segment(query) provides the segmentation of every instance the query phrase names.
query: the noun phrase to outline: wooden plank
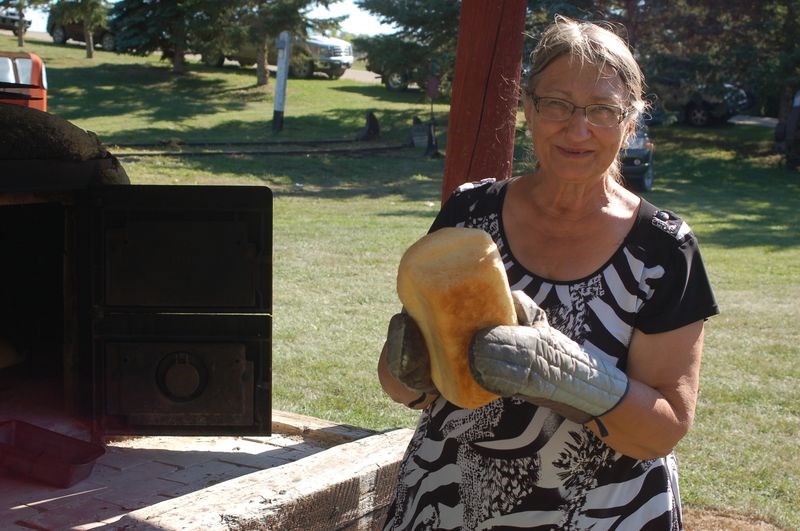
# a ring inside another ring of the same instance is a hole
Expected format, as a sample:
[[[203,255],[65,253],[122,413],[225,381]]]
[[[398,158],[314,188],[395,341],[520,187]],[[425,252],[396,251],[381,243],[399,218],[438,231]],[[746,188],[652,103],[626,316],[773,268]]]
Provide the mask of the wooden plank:
[[[343,424],[339,424],[321,419],[293,413],[272,410],[272,433],[276,434],[301,436],[306,439],[325,445],[331,446],[349,442],[373,435],[374,431]]]
[[[328,449],[301,460],[271,469],[257,472],[215,485],[200,491],[132,512],[115,523],[115,527],[131,531],[180,530],[235,530],[328,531],[335,529],[379,529],[393,495],[397,470],[413,431],[407,428],[374,435]]]

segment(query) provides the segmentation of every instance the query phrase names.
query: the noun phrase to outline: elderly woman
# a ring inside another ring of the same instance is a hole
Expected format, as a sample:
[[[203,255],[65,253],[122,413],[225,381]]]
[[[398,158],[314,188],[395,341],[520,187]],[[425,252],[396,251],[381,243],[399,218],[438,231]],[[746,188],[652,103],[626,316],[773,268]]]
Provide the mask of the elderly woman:
[[[389,371],[385,347],[377,369],[383,389],[396,401],[424,410],[400,469],[395,498],[386,521],[386,529],[682,529],[676,460],[671,451],[692,426],[698,391],[705,319],[719,312],[692,232],[686,223],[670,211],[658,209],[620,184],[618,153],[643,110],[643,75],[624,41],[602,26],[558,17],[534,50],[532,73],[522,86],[524,110],[537,162],[533,173],[498,182],[491,179],[462,186],[450,197],[433,223],[431,231],[451,225],[484,229],[499,247],[511,289],[526,293],[545,313],[550,326],[568,338],[558,354],[605,367],[610,384],[602,398],[579,415],[568,397],[562,404],[537,401],[537,386],[523,370],[498,378],[491,356],[471,361],[477,380],[502,398],[476,409],[461,409],[437,394],[425,395]],[[563,396],[597,397],[578,383]],[[526,357],[524,341],[509,340]],[[508,341],[502,335],[488,341]]]

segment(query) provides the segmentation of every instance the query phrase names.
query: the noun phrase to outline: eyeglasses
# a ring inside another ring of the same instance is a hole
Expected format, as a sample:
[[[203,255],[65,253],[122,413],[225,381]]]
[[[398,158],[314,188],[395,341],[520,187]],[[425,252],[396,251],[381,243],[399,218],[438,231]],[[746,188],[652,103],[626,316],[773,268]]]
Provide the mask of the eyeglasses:
[[[536,96],[534,93],[528,92],[534,103],[535,109],[544,119],[554,121],[565,121],[571,118],[576,109],[582,109],[588,123],[594,126],[608,128],[620,124],[630,111],[614,105],[602,104],[595,104],[584,106],[578,106],[568,101],[556,98]]]

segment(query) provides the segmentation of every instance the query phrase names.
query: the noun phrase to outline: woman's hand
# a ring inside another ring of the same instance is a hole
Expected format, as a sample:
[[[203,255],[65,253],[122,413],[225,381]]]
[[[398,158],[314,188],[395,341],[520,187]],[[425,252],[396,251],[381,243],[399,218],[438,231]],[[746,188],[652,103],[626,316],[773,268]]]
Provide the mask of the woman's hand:
[[[378,370],[379,380],[385,392],[395,401],[415,409],[422,409],[432,402],[439,394],[431,378],[429,354],[422,333],[413,319],[405,311],[391,317],[386,341],[379,360]]]

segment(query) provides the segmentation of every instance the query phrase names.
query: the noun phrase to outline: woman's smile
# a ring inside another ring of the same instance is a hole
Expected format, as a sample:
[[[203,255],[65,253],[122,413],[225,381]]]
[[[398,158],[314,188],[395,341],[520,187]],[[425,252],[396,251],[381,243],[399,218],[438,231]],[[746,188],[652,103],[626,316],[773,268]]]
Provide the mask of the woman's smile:
[[[557,151],[563,156],[572,159],[585,159],[590,157],[594,154],[594,150],[583,148],[563,146],[556,146]]]

